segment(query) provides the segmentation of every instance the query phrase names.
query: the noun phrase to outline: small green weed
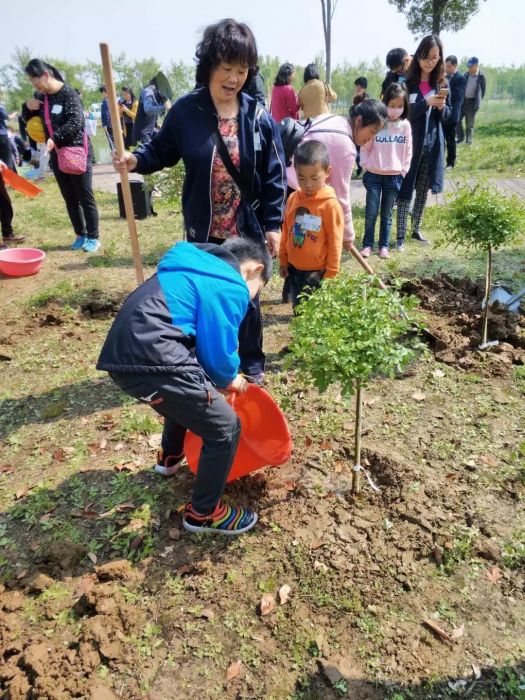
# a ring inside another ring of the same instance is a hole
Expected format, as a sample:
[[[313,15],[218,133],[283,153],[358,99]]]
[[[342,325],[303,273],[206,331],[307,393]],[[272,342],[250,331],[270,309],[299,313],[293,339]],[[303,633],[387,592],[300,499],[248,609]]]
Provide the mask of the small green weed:
[[[454,537],[451,547],[445,547],[443,551],[443,561],[441,568],[445,574],[450,575],[455,572],[460,565],[469,561],[472,555],[472,545],[479,532],[476,528],[469,528],[466,526],[460,526],[454,530]]]
[[[514,532],[512,539],[503,544],[503,554],[502,561],[505,566],[513,570],[524,569],[525,567],[525,530]]]

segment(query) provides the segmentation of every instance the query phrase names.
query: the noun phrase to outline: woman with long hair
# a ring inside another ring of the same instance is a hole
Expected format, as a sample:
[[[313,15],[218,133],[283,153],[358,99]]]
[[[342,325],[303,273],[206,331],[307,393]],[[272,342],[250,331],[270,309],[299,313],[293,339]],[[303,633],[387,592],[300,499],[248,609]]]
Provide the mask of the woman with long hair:
[[[407,227],[410,204],[415,189],[416,193],[412,216],[412,238],[423,244],[429,244],[420,231],[429,188],[434,195],[443,192],[445,166],[443,122],[449,118],[450,110],[447,101],[448,90],[444,72],[444,61],[443,46],[439,37],[435,35],[430,35],[423,38],[416,51],[407,73],[406,84],[409,95],[410,108],[408,117],[412,128],[413,151],[410,169],[404,179],[398,196],[397,219],[397,249],[403,251]]]
[[[271,97],[271,113],[276,122],[279,122],[286,117],[299,118],[299,104],[297,95],[292,85],[295,75],[295,67],[290,63],[286,62],[280,66],[279,70],[275,79]]]
[[[44,94],[43,102],[34,98],[25,102],[28,110],[38,110],[44,124],[47,149],[50,154],[50,164],[65,203],[76,238],[71,246],[72,250],[82,250],[89,253],[96,252],[100,246],[98,224],[98,212],[92,188],[92,149],[86,134],[82,104],[80,98],[75,89],[66,84],[56,68],[40,59],[32,59],[25,68],[25,72],[34,88]],[[82,147],[86,153],[86,163],[84,172],[80,174],[70,174],[60,170],[57,150],[69,147]]]

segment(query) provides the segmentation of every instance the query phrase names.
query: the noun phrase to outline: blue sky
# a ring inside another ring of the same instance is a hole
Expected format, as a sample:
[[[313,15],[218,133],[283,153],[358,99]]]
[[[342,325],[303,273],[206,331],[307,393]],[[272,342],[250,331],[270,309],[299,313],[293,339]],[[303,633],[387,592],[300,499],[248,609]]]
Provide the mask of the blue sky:
[[[171,59],[191,62],[196,43],[204,26],[225,16],[230,16],[250,24],[256,36],[260,52],[305,65],[323,48],[320,0],[189,0],[152,0],[25,0],[21,2],[5,2],[1,13],[2,39],[0,46],[0,64],[8,63],[14,46],[28,46],[35,56],[45,55],[62,57],[72,61],[99,60],[98,43],[103,40],[109,42],[112,53],[126,52],[130,57],[139,58],[154,56],[165,66]],[[347,60],[352,63],[384,56],[389,48],[400,45],[410,50],[415,48],[416,42],[406,28],[404,18],[385,0],[338,0],[334,21],[333,40],[333,64]],[[525,63],[523,32],[525,25],[525,0],[485,0],[479,13],[464,30],[454,35],[442,34],[446,53],[456,53],[459,57],[476,54],[483,63],[500,64]]]

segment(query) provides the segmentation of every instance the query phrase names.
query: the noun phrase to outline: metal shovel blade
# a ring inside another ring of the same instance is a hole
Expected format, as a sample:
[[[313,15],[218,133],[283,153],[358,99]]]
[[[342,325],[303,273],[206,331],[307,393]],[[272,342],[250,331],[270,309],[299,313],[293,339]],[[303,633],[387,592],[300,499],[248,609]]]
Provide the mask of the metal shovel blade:
[[[488,303],[491,305],[497,302],[502,305],[507,307],[510,312],[519,313],[520,301],[525,295],[525,288],[521,289],[518,293],[513,295],[502,286],[498,286],[493,289],[490,294]],[[483,301],[482,306],[482,310],[485,305]]]

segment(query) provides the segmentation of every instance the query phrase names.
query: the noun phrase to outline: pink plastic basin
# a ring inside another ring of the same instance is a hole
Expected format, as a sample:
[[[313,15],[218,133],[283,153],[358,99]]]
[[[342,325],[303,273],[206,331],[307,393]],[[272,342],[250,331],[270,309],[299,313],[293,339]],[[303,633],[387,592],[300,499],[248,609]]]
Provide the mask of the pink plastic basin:
[[[38,272],[46,255],[44,251],[34,248],[14,248],[0,251],[0,272],[8,276],[19,277],[33,275]]]

